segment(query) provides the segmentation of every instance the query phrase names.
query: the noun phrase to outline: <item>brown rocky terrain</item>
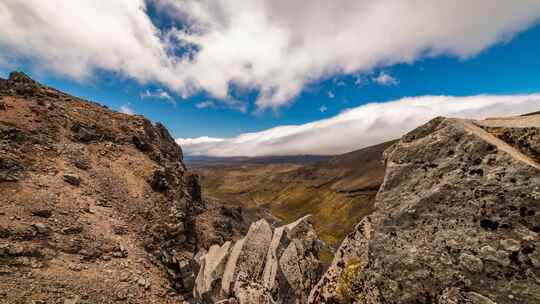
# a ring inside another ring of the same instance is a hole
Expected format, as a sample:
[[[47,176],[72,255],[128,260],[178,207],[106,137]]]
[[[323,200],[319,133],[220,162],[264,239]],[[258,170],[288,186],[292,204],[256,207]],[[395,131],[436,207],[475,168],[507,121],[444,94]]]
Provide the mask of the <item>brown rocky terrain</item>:
[[[113,112],[101,105],[65,94],[36,82],[21,73],[12,73],[8,80],[0,79],[0,303],[66,304],[87,303],[357,303],[406,303],[473,304],[540,303],[540,114],[534,113],[518,117],[485,119],[481,121],[439,117],[405,135],[400,141],[382,144],[311,164],[264,163],[238,166],[197,167],[209,192],[202,192],[198,177],[185,167],[181,150],[163,126],[142,117]],[[349,230],[327,271],[323,271],[322,239],[336,245]],[[265,220],[254,221],[267,211],[289,224],[276,227]]]
[[[241,210],[207,203],[202,200],[198,178],[189,172],[183,164],[181,150],[161,123],[153,124],[141,116],[132,116],[112,111],[98,104],[77,98],[40,84],[21,73],[14,72],[7,80],[0,80],[0,303],[180,303],[184,295],[190,296],[197,272],[197,265],[193,263],[193,256],[200,249],[238,237],[246,231],[247,224],[243,223]]]
[[[526,303],[540,303],[540,114],[526,116],[475,121],[457,119],[437,118],[404,136],[400,141],[385,152],[386,170],[384,181],[377,195],[374,212],[360,222],[344,241],[337,253],[329,269],[310,295],[310,303],[475,303],[479,304]]]

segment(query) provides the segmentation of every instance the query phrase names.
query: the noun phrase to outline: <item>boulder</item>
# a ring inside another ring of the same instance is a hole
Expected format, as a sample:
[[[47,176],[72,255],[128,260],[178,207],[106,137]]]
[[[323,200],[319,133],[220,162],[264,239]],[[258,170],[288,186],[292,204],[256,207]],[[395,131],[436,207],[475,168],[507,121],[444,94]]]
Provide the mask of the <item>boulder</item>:
[[[212,245],[204,256],[200,258],[199,263],[201,265],[195,282],[194,295],[197,298],[202,300],[207,303],[214,303],[219,299],[223,299],[225,296],[222,289],[220,288],[223,275],[231,247],[231,242],[225,242],[222,246],[216,245]]]
[[[265,220],[261,220],[252,224],[246,236],[238,241],[233,246],[226,243],[222,246],[213,245],[208,252],[200,259],[201,267],[197,278],[194,295],[196,300],[205,303],[214,303],[220,301],[235,301],[239,303],[306,303],[310,289],[319,280],[321,273],[321,265],[317,258],[319,247],[319,241],[310,221],[310,216],[306,216],[291,224],[279,227],[273,231],[269,224]],[[224,258],[226,258],[225,269],[221,270]],[[207,298],[203,295],[213,295]]]
[[[343,242],[328,270],[310,294],[310,303],[527,303],[540,303],[539,281],[540,269],[538,249],[540,245],[538,218],[540,214],[540,165],[536,159],[537,135],[540,128],[540,115],[514,118],[474,121],[457,119],[437,118],[404,136],[398,143],[386,150],[386,174],[376,199],[374,213],[363,220]]]

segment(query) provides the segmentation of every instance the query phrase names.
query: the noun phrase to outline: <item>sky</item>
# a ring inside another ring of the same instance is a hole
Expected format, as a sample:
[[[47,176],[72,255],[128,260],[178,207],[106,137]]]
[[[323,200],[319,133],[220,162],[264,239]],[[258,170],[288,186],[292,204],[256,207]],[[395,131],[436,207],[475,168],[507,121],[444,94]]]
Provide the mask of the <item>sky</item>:
[[[13,70],[22,70],[41,82],[78,96],[99,102],[124,113],[142,115],[167,126],[187,155],[245,156],[304,154],[339,154],[395,138],[438,115],[474,118],[518,114],[540,110],[540,0],[470,0],[440,1],[405,0],[401,1],[385,0],[147,0],[75,1],[5,0],[0,3],[0,77],[5,77]]]

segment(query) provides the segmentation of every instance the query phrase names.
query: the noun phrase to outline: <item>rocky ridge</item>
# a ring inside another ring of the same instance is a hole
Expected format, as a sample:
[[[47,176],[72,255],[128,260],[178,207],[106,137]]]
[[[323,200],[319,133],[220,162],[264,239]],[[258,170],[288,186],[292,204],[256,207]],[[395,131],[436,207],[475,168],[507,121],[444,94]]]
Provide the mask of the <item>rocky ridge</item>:
[[[377,195],[374,212],[359,223],[351,234],[344,240],[327,272],[310,294],[310,303],[476,303],[480,304],[507,303],[540,303],[540,165],[537,161],[540,141],[540,114],[520,117],[477,121],[457,119],[437,118],[404,136],[400,141],[385,152],[386,172],[384,181]]]
[[[209,205],[202,200],[198,178],[187,170],[183,163],[181,149],[161,124],[153,124],[143,117],[114,112],[96,103],[80,99],[38,83],[22,73],[13,72],[8,79],[0,79],[0,274],[0,303],[108,303],[115,301],[130,303],[176,303],[191,295],[197,270],[193,258],[195,253],[209,243],[221,243],[244,233],[241,210]]]

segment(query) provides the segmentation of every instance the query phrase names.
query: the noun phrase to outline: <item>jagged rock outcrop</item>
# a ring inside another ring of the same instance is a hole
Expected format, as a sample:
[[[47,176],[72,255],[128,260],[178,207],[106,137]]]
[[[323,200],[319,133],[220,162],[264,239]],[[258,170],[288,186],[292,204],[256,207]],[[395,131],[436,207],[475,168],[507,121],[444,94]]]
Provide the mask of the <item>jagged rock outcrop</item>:
[[[198,179],[186,169],[182,161],[182,151],[162,125],[152,123],[143,117],[114,112],[101,105],[72,96],[40,84],[22,73],[13,72],[8,79],[0,80],[0,303],[26,303],[34,302],[63,303],[69,299],[78,299],[74,303],[108,303],[119,300],[134,303],[176,303],[182,300],[182,294],[191,295],[197,270],[194,255],[200,248],[201,241],[211,239],[206,233],[221,232],[224,238],[232,237],[233,230],[222,232],[220,227],[200,228],[223,222],[235,227],[237,218],[213,211],[217,208],[202,201]]]
[[[540,303],[540,165],[537,157],[539,143],[540,115],[522,117],[477,121],[437,118],[409,133],[385,152],[387,169],[383,185],[377,195],[374,213],[362,220],[344,241],[327,272],[310,294],[310,303],[491,303]]]
[[[201,303],[215,303],[222,301],[229,303],[306,303],[309,292],[312,287],[319,279],[322,271],[321,264],[318,260],[318,253],[320,249],[320,242],[310,222],[310,216],[306,216],[293,223],[272,230],[269,224],[264,220],[260,220],[252,224],[246,236],[235,243],[227,242],[221,246],[213,245],[200,259],[200,270],[198,274],[194,291],[195,299]]]

